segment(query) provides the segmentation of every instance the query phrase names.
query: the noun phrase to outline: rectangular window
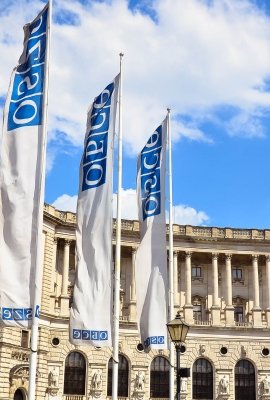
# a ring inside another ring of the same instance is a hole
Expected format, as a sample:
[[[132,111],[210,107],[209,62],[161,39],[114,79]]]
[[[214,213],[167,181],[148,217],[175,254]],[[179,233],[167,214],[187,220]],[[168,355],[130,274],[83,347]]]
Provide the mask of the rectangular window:
[[[202,320],[202,306],[200,305],[193,305],[193,318],[195,322],[201,322]]]
[[[22,330],[21,333],[21,347],[25,348],[29,348],[29,331],[25,330]]]
[[[236,322],[243,322],[244,318],[243,307],[241,306],[237,306],[236,308],[235,306],[234,314],[234,318]]]
[[[197,278],[201,278],[202,276],[201,271],[201,267],[195,266],[193,267],[192,268],[192,277]]]
[[[232,276],[234,280],[242,280],[243,277],[242,270],[243,269],[239,268],[235,267],[237,268],[233,268],[232,272]]]

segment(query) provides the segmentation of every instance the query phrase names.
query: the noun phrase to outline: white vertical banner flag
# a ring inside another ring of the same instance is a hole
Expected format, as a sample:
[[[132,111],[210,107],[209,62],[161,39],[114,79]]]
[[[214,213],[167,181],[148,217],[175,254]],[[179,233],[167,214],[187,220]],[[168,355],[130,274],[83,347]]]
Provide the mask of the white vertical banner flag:
[[[111,328],[113,311],[112,306],[112,182],[113,160],[113,146],[119,82],[119,74],[102,92],[94,101],[88,113],[87,120],[87,127],[83,154],[80,167],[80,184],[78,196],[77,211],[76,247],[77,251],[77,269],[73,300],[73,304],[70,311],[70,341],[75,344],[81,344],[99,346],[112,346]]]
[[[166,238],[165,195],[166,146],[167,136],[167,117],[152,135],[143,149],[138,158],[137,188],[141,241],[136,254],[135,268],[136,286],[138,326],[142,342],[146,350],[152,348],[161,349],[167,347],[167,331],[166,327],[167,319],[167,297],[168,293],[167,284],[167,261]]]
[[[39,280],[36,273],[37,269],[42,267],[40,263],[40,248],[42,241],[42,225],[44,194],[44,174],[46,135],[44,125],[46,98],[47,62],[49,19],[48,15],[49,5],[47,4],[38,16],[31,23],[24,25],[24,48],[18,64],[13,70],[4,110],[3,127],[0,156],[0,324],[10,326],[31,327],[34,315],[39,316],[39,305],[34,305],[34,297],[36,292],[41,290]]]

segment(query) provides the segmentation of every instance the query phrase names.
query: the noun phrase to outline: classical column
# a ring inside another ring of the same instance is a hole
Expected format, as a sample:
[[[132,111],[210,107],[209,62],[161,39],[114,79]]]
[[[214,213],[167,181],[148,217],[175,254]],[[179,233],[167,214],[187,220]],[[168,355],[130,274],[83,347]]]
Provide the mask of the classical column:
[[[69,264],[70,248],[71,240],[65,240],[64,243],[64,254],[63,259],[62,286],[61,294],[62,296],[66,296],[68,293],[68,282],[69,268]]]
[[[267,323],[269,327],[270,325],[270,254],[268,254],[264,257],[266,257],[266,283],[267,301],[267,306],[266,311]]]
[[[133,247],[132,246],[132,251],[131,270],[131,277],[130,294],[129,313],[129,317],[130,321],[135,321],[136,319],[136,300],[135,281],[135,261],[137,248]]]
[[[212,291],[213,289],[212,298],[212,305],[211,309],[212,323],[214,325],[219,325],[220,323],[220,307],[218,299],[218,254],[216,253],[212,253]]]
[[[185,266],[186,268],[186,298],[185,305],[190,305],[192,304],[191,299],[191,257],[192,253],[190,252],[186,252]]]
[[[259,302],[259,285],[258,266],[258,255],[254,255],[252,256],[253,276],[253,288],[254,306],[255,308],[259,308],[260,307]]]
[[[174,251],[173,254],[173,278],[174,286],[173,284],[174,298],[174,306],[176,312],[178,310],[180,305],[179,303],[179,299],[178,282],[178,251]]]
[[[184,312],[184,318],[186,322],[190,324],[193,323],[193,307],[191,299],[191,257],[192,253],[188,251],[186,252],[185,265],[185,270],[186,286],[186,290],[185,305],[183,306]]]
[[[54,237],[53,240],[52,258],[52,266],[51,275],[52,273],[51,279],[52,291],[55,295],[56,293],[56,278],[57,264],[56,266],[57,258],[57,251],[58,241],[58,237]]]
[[[260,326],[261,324],[261,311],[259,299],[259,285],[258,264],[258,256],[259,255],[256,254],[252,255],[252,268],[253,288],[253,293],[254,303],[252,311],[253,317],[253,322],[254,326]]]
[[[69,266],[70,247],[71,241],[66,239],[65,238],[64,245],[63,268],[62,271],[62,278],[61,299],[61,312],[65,314],[67,314],[69,310],[69,305],[68,286]]]
[[[231,260],[232,256],[231,254],[227,254],[225,255],[226,263],[226,302],[225,311],[226,325],[230,325],[234,324],[234,308],[232,304],[232,286],[231,265]]]
[[[232,285],[231,266],[231,260],[232,256],[231,254],[227,254],[225,255],[226,261],[226,306],[231,306],[232,304]]]

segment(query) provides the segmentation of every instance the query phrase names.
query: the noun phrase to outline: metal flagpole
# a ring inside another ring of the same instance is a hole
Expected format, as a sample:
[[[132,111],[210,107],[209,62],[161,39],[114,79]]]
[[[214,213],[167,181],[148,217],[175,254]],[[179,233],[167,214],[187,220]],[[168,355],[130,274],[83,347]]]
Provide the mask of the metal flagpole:
[[[171,140],[170,112],[170,110],[168,107],[167,112],[168,112],[167,117],[168,146],[168,162],[169,200],[169,322],[174,318],[174,287],[173,262],[173,219],[172,196],[172,163]],[[174,364],[175,360],[174,353],[174,346],[172,341],[170,341],[170,394],[170,400],[174,400]]]
[[[42,143],[40,180],[39,195],[39,218],[36,245],[36,260],[35,283],[34,303],[33,310],[33,320],[31,330],[31,349],[29,368],[29,387],[28,400],[35,400],[37,362],[39,318],[39,310],[36,310],[36,306],[40,304],[41,300],[41,290],[43,270],[43,248],[42,231],[43,217],[44,195],[45,171],[47,132],[48,108],[48,96],[49,74],[50,45],[51,37],[52,6],[52,0],[48,0],[49,7],[48,12],[47,39],[45,62],[44,87],[44,94],[42,110],[43,119],[42,124],[42,137],[43,141]]]
[[[121,253],[121,215],[122,201],[121,197],[122,185],[122,62],[124,54],[120,52],[120,70],[119,93],[119,118],[118,141],[118,178],[117,201],[117,215],[116,238],[115,270],[114,271],[114,326],[113,349],[113,364],[112,387],[112,400],[117,400],[118,388],[118,374],[119,352],[119,325],[120,303],[120,299],[119,295],[120,291],[120,275]]]

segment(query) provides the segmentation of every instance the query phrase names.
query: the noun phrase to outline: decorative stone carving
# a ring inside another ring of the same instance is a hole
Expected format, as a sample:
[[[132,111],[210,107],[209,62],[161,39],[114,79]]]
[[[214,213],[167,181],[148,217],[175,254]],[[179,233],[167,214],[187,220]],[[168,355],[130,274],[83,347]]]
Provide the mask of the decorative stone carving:
[[[145,374],[143,371],[139,370],[136,374],[134,392],[134,397],[140,400],[144,399],[145,392],[144,388],[145,384]]]
[[[91,381],[91,395],[95,398],[100,398],[102,394],[102,371],[99,369],[98,369],[93,372],[93,373]]]
[[[136,375],[135,384],[136,391],[137,390],[144,390],[145,376],[143,371],[138,371]]]
[[[200,347],[199,352],[200,350],[200,355],[203,355],[205,353],[206,349],[205,345],[203,344],[201,344]]]
[[[12,351],[11,356],[12,359],[14,359],[22,361],[29,361],[29,357],[30,357],[28,352],[16,351]]]
[[[102,381],[102,377],[101,372],[99,369],[95,371],[92,377],[92,388],[95,389],[100,389],[101,387]]]
[[[270,378],[267,373],[264,378],[262,380],[260,384],[260,389],[261,399],[266,400],[270,400]]]
[[[187,393],[187,378],[185,377],[181,377],[180,380],[180,392],[183,393]]]
[[[230,396],[229,391],[229,379],[227,375],[223,375],[220,379],[218,387],[218,399],[226,400],[229,399]]]
[[[57,396],[59,389],[59,368],[55,366],[53,366],[50,370],[48,376],[48,385],[47,392],[49,395],[53,397]]]
[[[22,365],[17,366],[13,367],[10,372],[10,379],[9,377],[10,383],[10,395],[12,398],[14,394],[18,388],[23,388],[27,391],[28,390],[29,376],[29,366],[23,365]]]
[[[222,375],[224,376],[220,379],[219,384],[219,394],[228,394],[229,385],[229,381],[227,376],[226,375]]]
[[[53,367],[53,369],[49,372],[48,379],[49,383],[49,387],[58,387],[58,385],[59,371],[55,368],[57,367]]]

